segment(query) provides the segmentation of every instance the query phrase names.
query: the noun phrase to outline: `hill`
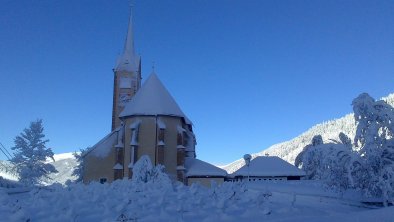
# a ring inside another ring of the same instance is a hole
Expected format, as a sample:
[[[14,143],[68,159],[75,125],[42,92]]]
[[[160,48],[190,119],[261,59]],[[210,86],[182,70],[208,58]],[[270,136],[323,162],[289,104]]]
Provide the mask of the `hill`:
[[[324,122],[316,125],[300,135],[288,141],[273,145],[267,149],[264,150],[258,153],[252,154],[252,157],[261,156],[266,154],[274,156],[278,156],[292,164],[293,164],[296,157],[302,150],[306,145],[310,144],[313,136],[321,134],[324,142],[328,142],[331,140],[339,140],[338,136],[340,132],[345,133],[350,138],[354,138],[356,129],[353,113],[352,113],[340,118]],[[231,173],[235,171],[244,165],[243,159],[239,159],[227,165],[221,167]],[[394,106],[394,92],[386,97],[382,98],[382,99],[392,106]]]
[[[55,167],[58,171],[58,173],[53,173],[49,175],[51,178],[50,180],[46,180],[44,183],[48,185],[51,184],[55,183],[59,183],[63,184],[68,180],[74,180],[76,179],[72,174],[74,168],[77,164],[77,162],[72,153],[63,153],[61,154],[55,154],[54,157],[55,161],[49,160],[47,162],[55,166]],[[6,179],[11,180],[17,180],[17,176],[15,175],[11,172],[4,170],[4,167],[0,167],[0,176]],[[7,166],[7,168],[10,168],[11,164],[10,162],[2,160],[0,160],[0,166]]]

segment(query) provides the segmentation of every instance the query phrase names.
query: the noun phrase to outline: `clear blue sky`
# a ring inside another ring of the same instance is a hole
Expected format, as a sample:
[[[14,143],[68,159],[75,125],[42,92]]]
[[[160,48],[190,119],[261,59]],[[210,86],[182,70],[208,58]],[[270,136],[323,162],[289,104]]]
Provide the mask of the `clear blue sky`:
[[[194,123],[194,128],[197,138],[197,154],[199,158],[217,164],[229,163],[245,154],[261,151],[276,143],[288,140],[298,135],[317,123],[339,117],[351,112],[351,100],[362,92],[367,92],[377,99],[394,91],[394,1],[324,1],[198,0],[194,1],[176,0],[167,1],[143,0],[135,2],[134,17],[136,51],[142,55],[143,75],[145,79],[151,71],[151,62],[155,61],[157,74],[186,114]],[[17,0],[0,0],[0,141],[9,148],[13,145],[13,139],[32,121],[40,117],[44,120],[45,132],[55,153],[69,152],[93,145],[110,131],[111,123],[113,79],[112,69],[117,56],[122,50],[126,33],[129,12],[127,0],[45,0],[37,1]]]

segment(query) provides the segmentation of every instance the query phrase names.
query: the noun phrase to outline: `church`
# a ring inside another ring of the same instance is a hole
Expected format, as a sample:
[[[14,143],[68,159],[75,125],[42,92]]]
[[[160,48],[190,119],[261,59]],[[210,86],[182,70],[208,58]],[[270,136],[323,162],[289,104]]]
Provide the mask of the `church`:
[[[133,173],[133,166],[141,156],[148,155],[154,165],[163,165],[166,172],[172,180],[177,180],[185,184],[197,182],[207,185],[213,180],[218,183],[222,183],[227,175],[226,171],[201,160],[196,159],[196,137],[193,131],[193,124],[183,112],[169,92],[162,83],[154,69],[142,85],[141,57],[135,54],[133,35],[133,20],[131,11],[123,53],[119,57],[113,70],[114,76],[112,119],[112,128],[110,133],[83,154],[84,163],[83,182],[88,183],[93,181],[106,182],[111,182],[118,179],[131,178]]]

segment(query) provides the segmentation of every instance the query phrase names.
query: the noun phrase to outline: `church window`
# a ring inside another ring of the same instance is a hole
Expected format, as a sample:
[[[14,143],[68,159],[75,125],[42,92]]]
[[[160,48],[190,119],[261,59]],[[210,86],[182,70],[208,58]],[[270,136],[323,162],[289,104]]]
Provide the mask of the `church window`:
[[[131,146],[130,153],[130,161],[129,168],[131,169],[134,165],[134,164],[138,158],[138,147],[136,146]]]
[[[166,126],[164,122],[159,118],[158,118],[156,122],[157,122],[157,130],[158,128],[157,137],[157,163],[160,164],[164,164],[164,155],[165,137],[165,132]]]
[[[185,129],[180,126],[177,126],[177,144],[178,146],[182,145],[183,147],[184,143],[184,135],[186,131]]]
[[[118,147],[117,149],[116,147],[115,158],[115,162],[117,163],[121,163],[122,165],[123,161],[123,149]]]
[[[132,79],[129,77],[121,77],[119,80],[119,88],[122,88],[127,89],[132,88]]]
[[[158,136],[157,153],[157,160],[158,164],[164,164],[164,147],[165,145],[164,140],[164,136],[165,134],[164,129],[159,129]]]
[[[131,138],[130,145],[135,146],[139,145],[138,144],[138,140],[139,126],[141,122],[140,120],[137,120],[130,125],[131,133]]]
[[[182,133],[178,133],[177,136],[177,145],[183,145],[183,137]]]
[[[138,135],[137,129],[132,129],[131,134],[131,140],[130,145],[138,145],[138,140],[137,142],[138,137],[137,133]]]
[[[157,154],[158,158],[157,160],[159,165],[160,164],[163,165],[164,163],[164,147],[162,146],[158,146],[157,152],[159,153],[157,153],[158,155]]]
[[[183,149],[177,149],[177,166],[183,166],[185,161],[185,150]]]
[[[121,169],[114,169],[114,180],[122,179],[123,177],[123,170]]]

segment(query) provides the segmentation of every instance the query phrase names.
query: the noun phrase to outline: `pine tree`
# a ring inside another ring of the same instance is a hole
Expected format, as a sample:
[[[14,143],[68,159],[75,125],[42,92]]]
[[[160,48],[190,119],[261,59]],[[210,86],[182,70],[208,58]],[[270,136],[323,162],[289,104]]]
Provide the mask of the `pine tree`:
[[[10,160],[15,166],[16,171],[19,176],[20,182],[27,185],[37,185],[45,179],[49,179],[48,174],[57,172],[54,166],[50,164],[45,162],[48,157],[53,159],[54,154],[51,149],[46,147],[46,143],[50,140],[45,139],[45,136],[43,132],[42,120],[41,119],[30,123],[30,127],[23,130],[23,132],[18,136],[14,139],[15,146],[11,148],[14,152],[14,157]]]
[[[78,164],[74,169],[72,173],[72,176],[76,176],[78,178],[74,181],[77,182],[82,182],[83,178],[84,166],[84,158],[83,160],[84,154],[90,149],[88,148],[84,149],[80,149],[80,152],[74,152],[73,155],[75,158]]]

